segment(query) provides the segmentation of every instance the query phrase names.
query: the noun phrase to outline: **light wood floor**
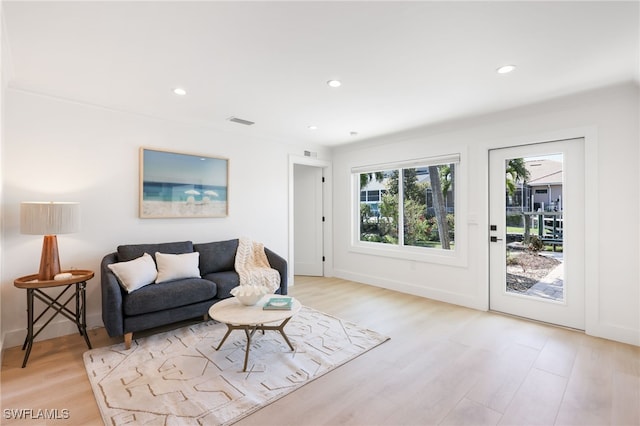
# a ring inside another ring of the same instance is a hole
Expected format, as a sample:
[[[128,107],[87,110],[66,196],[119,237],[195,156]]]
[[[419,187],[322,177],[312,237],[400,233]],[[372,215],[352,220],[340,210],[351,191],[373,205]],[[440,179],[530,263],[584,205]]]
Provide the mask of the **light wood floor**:
[[[491,313],[481,312],[338,279],[296,277],[296,284],[289,292],[306,305],[390,336],[391,340],[242,420],[236,425],[454,425],[461,424],[484,425],[640,425],[640,348],[587,336],[582,333]],[[2,413],[1,424],[46,424],[6,419],[6,409],[69,409],[69,419],[47,422],[56,425],[78,425],[101,424],[101,419],[83,366],[82,353],[87,349],[81,336],[73,335],[36,343],[26,369],[21,368],[23,353],[19,347],[7,349],[3,355],[0,385]],[[107,337],[103,328],[89,332],[94,347],[109,345],[120,341]]]

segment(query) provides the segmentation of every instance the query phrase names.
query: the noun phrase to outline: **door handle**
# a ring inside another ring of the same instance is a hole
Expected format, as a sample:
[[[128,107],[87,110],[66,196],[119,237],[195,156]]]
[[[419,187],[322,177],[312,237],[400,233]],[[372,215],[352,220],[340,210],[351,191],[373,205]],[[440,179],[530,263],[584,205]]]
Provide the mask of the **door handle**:
[[[500,239],[495,236],[491,236],[490,238],[490,242],[496,242],[501,241],[504,239]]]

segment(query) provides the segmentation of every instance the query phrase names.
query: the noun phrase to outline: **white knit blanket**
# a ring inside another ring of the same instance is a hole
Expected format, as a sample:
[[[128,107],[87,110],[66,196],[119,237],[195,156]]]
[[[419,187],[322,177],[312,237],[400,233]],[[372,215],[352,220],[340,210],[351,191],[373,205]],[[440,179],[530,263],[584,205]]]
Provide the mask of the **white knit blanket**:
[[[265,253],[263,244],[246,238],[240,238],[235,260],[235,270],[239,275],[240,281],[240,285],[258,285],[265,286],[272,294],[280,285],[280,275],[278,271],[271,268]]]

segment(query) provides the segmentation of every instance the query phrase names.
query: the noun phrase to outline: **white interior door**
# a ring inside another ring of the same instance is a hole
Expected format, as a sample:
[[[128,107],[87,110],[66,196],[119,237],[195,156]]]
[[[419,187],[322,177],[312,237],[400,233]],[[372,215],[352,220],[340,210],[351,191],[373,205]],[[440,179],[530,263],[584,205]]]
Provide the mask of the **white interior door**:
[[[294,275],[323,276],[323,205],[322,168],[310,166],[295,164],[294,169]]]
[[[567,140],[491,150],[489,154],[490,184],[490,309],[519,316],[578,329],[585,329],[585,297],[584,274],[585,264],[584,239],[585,231],[584,139]],[[525,166],[529,176],[525,181],[515,178],[519,163]],[[534,250],[539,241],[547,248],[539,251]]]

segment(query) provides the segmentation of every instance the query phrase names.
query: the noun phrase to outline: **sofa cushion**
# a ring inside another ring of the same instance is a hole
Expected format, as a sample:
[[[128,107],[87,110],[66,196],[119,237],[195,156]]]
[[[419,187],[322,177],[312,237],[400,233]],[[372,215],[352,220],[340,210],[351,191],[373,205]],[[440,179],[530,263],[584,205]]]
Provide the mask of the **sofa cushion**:
[[[155,261],[155,253],[158,252],[164,253],[177,254],[193,252],[193,243],[190,241],[184,241],[182,242],[158,243],[146,244],[122,245],[117,247],[118,259],[121,262],[135,259],[141,256],[145,253],[150,253]]]
[[[123,309],[126,316],[137,315],[188,305],[199,302],[208,300],[216,297],[217,291],[217,287],[215,283],[210,281],[198,278],[189,278],[172,281],[146,286],[134,292],[127,295],[123,300]]]
[[[118,279],[118,283],[129,293],[154,282],[157,276],[156,266],[152,258],[148,253],[144,253],[142,256],[130,261],[120,262],[106,265],[115,274]]]
[[[199,264],[201,275],[204,276],[211,273],[226,271],[234,271],[234,266],[236,253],[238,246],[238,239],[234,239],[232,240],[208,243],[194,245],[194,250],[200,252],[200,259]]]
[[[217,298],[222,299],[226,298],[231,297],[230,291],[232,289],[240,284],[239,279],[239,275],[234,271],[226,271],[222,272],[217,272],[208,274],[202,277],[208,280],[212,281],[216,284],[217,288]]]
[[[155,282],[160,283],[173,280],[185,278],[200,278],[200,274],[198,266],[199,262],[199,253],[197,252],[178,254],[171,254],[156,252],[155,255],[158,273]]]

